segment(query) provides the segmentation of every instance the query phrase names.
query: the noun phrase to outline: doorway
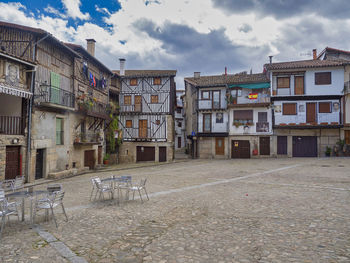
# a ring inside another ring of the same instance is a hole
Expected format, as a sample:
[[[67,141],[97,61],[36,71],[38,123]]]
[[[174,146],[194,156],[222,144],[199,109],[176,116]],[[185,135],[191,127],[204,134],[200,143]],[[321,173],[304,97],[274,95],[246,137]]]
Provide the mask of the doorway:
[[[44,178],[43,172],[44,162],[44,149],[37,149],[36,154],[36,158],[35,175],[35,179],[39,179]]]
[[[224,155],[224,151],[225,147],[224,138],[216,138],[215,151],[217,156],[218,155]]]
[[[6,155],[5,174],[5,178],[6,180],[10,179],[14,179],[18,176],[22,176],[20,174],[20,146],[7,146],[6,149]]]

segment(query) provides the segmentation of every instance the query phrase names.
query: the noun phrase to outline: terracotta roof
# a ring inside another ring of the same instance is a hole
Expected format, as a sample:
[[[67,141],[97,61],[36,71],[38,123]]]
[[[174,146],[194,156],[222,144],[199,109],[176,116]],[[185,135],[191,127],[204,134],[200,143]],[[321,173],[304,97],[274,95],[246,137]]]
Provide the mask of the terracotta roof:
[[[80,52],[84,55],[88,57],[94,61],[100,66],[103,68],[112,75],[113,73],[112,71],[101,62],[95,57],[90,54],[85,48],[80,45],[75,44],[71,43],[64,43],[66,46],[73,50],[77,52]]]
[[[323,67],[331,67],[342,66],[345,64],[349,64],[344,60],[322,60],[316,59],[314,60],[306,60],[296,61],[284,62],[268,64],[265,64],[266,69],[271,70],[292,69],[316,68]]]
[[[224,75],[202,76],[198,77],[200,78],[189,77],[185,78],[185,81],[189,82],[194,85],[197,86],[217,86],[231,84],[253,83],[265,82],[269,82],[269,80],[266,75],[267,74],[260,73],[258,74],[234,74]]]
[[[175,76],[177,72],[176,70],[125,70],[125,75],[123,76],[120,75],[120,71],[118,70],[113,70],[112,72],[121,77],[151,77],[170,76]]]

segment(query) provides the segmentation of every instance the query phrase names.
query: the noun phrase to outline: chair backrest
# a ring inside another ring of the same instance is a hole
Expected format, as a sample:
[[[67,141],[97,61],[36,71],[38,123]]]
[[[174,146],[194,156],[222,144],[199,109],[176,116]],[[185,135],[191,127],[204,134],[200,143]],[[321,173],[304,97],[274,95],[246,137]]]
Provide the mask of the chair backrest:
[[[102,185],[101,179],[98,177],[94,177],[96,178],[92,178],[92,182],[96,188],[100,189],[101,187],[101,183]]]
[[[5,199],[5,191],[2,189],[0,189],[0,200]]]
[[[146,183],[147,179],[148,178],[143,178],[145,179],[141,179],[140,184],[141,187],[144,187]]]
[[[51,193],[58,191],[61,191],[62,189],[62,185],[60,184],[51,184],[47,185],[47,190],[50,194]]]
[[[50,199],[54,202],[52,203],[61,203],[64,197],[65,192],[63,191],[56,191],[52,193],[52,199]]]
[[[120,177],[122,181],[127,182],[131,182],[132,178],[131,176],[122,176]]]
[[[13,191],[20,189],[22,189],[24,186],[24,178],[23,176],[21,177],[16,177],[13,183],[12,188]]]

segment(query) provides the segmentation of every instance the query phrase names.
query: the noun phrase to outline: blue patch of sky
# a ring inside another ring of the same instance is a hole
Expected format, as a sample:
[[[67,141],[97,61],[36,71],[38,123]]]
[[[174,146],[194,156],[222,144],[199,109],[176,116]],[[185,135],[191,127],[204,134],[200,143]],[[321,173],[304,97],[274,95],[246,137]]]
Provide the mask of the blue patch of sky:
[[[106,8],[109,13],[114,13],[120,9],[121,7],[120,3],[116,0],[112,0],[110,1],[106,0],[98,1],[85,0],[81,0],[80,9],[82,13],[89,13],[91,18],[90,18],[89,22],[105,28],[110,27],[103,20],[104,17],[109,16],[105,13],[102,13],[97,11],[95,6],[97,5],[100,8]],[[36,18],[43,14],[47,16],[58,17],[51,13],[49,13],[44,10],[48,5],[58,10],[61,14],[65,14],[65,8],[61,1],[53,0],[49,0],[45,1],[41,0],[21,0],[20,3],[26,8],[21,10],[30,16],[32,12]],[[68,18],[68,26],[76,27],[85,23],[87,21],[82,21],[78,19],[74,19]],[[9,1],[5,0],[4,3],[19,2],[17,1]]]

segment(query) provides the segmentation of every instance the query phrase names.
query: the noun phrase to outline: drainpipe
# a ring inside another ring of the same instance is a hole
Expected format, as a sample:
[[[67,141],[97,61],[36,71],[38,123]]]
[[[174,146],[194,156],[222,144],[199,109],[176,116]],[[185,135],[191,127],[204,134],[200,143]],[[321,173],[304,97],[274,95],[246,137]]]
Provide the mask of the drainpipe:
[[[31,135],[32,117],[32,113],[34,97],[35,89],[35,71],[33,71],[31,75],[31,85],[30,90],[33,95],[32,96],[29,100],[28,109],[28,125],[27,144],[26,165],[26,182],[29,182],[30,177],[31,157]],[[51,35],[48,33],[42,38],[33,44],[33,55],[32,59],[34,63],[35,62],[36,54],[36,48],[37,44],[38,44],[45,39]]]

